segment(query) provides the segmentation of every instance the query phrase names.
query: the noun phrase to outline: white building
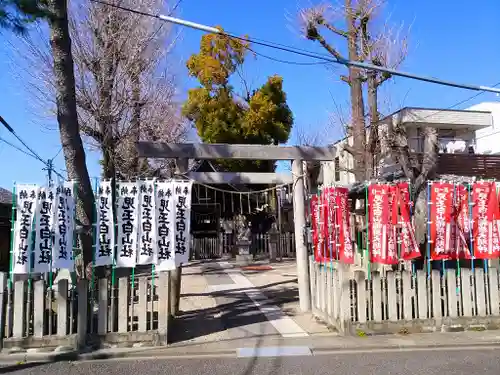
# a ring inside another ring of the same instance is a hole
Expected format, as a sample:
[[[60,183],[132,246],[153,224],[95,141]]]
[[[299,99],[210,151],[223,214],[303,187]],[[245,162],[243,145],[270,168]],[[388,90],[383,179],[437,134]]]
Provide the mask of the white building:
[[[492,122],[491,126],[475,131],[476,153],[481,154],[500,154],[500,102],[485,102],[470,107],[468,110],[470,110],[490,112],[492,116]]]
[[[465,110],[455,110],[424,108],[406,107],[383,118],[379,125],[379,138],[381,143],[387,142],[387,135],[393,124],[400,123],[406,128],[410,153],[420,153],[424,151],[424,140],[421,132],[425,127],[432,126],[438,129],[440,153],[465,153],[488,154],[500,153],[500,103],[482,103]],[[347,142],[352,146],[352,137],[348,137],[335,143],[336,154],[334,162],[327,162],[323,164],[323,181],[326,185],[330,183],[349,184],[355,182],[354,175],[345,169],[353,168],[353,157],[342,148]],[[386,158],[389,164],[395,163],[390,159],[390,155],[381,155],[382,158]],[[385,150],[389,147],[380,147]]]

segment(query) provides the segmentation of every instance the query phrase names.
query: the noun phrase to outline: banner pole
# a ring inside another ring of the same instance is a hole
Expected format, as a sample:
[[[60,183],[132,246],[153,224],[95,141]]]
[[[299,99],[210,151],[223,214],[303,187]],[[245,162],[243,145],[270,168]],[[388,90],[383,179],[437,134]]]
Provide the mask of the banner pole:
[[[11,221],[11,227],[10,250],[9,273],[9,279],[8,283],[9,287],[9,296],[12,289],[12,280],[13,276],[12,274],[13,270],[14,258],[14,242],[16,228],[15,221],[17,210],[17,194],[16,183],[14,182],[12,193],[12,198]]]
[[[474,254],[474,244],[473,227],[474,229],[473,220],[473,212],[472,214],[473,207],[472,192],[470,183],[468,183],[468,193],[469,215],[469,223],[470,227],[469,234],[470,242],[471,264],[471,271],[473,276],[475,274],[474,269],[475,271],[474,262],[475,259]]]
[[[427,184],[427,240],[426,248],[427,268],[427,278],[430,279],[431,271],[431,221],[432,217],[431,206],[431,188],[432,182],[428,181]]]
[[[366,184],[365,187],[365,215],[366,233],[366,242],[365,255],[367,262],[367,276],[369,281],[371,281],[371,264],[369,248],[370,248],[369,227],[369,185],[371,184]]]

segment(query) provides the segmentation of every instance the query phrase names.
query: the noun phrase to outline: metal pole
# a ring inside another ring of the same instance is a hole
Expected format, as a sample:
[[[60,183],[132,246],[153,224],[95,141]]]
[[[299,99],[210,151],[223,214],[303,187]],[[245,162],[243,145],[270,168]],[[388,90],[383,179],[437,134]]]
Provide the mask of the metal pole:
[[[179,312],[180,298],[181,287],[182,275],[182,265],[181,265],[171,272],[170,270],[170,292],[171,312],[172,316],[176,316]],[[182,178],[184,173],[188,172],[188,163],[189,159],[176,159],[176,169],[175,173]]]
[[[299,291],[299,302],[301,311],[305,312],[310,311],[311,306],[310,289],[309,283],[308,256],[307,249],[305,243],[305,206],[304,193],[303,170],[303,164],[301,160],[295,160],[292,162],[293,186],[293,199],[294,221],[296,252],[297,271]]]
[[[374,71],[383,72],[393,75],[446,86],[476,91],[491,92],[499,94],[500,90],[499,88],[478,85],[464,84],[451,81],[442,80],[437,78],[410,73],[371,64],[339,58],[335,58],[275,43],[266,41],[260,41],[253,38],[243,37],[239,37],[230,33],[224,32],[218,28],[189,21],[165,15],[149,13],[99,0],[90,0],[93,2],[141,15],[162,20],[163,21],[203,31],[208,33],[221,34],[236,39],[248,41],[254,44],[263,46],[287,52],[341,65]]]
[[[278,218],[278,240],[277,247],[280,255],[280,260],[282,260],[283,256],[282,225],[281,211],[282,203],[282,187],[281,187],[276,190],[277,194],[277,206],[278,214],[277,212]]]

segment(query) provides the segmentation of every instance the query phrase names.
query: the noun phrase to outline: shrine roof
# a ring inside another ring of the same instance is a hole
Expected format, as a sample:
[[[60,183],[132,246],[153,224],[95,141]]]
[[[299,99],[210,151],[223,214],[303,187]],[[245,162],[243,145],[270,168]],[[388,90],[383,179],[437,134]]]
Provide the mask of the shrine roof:
[[[0,187],[0,204],[5,205],[11,205],[12,203],[12,192],[6,189]]]

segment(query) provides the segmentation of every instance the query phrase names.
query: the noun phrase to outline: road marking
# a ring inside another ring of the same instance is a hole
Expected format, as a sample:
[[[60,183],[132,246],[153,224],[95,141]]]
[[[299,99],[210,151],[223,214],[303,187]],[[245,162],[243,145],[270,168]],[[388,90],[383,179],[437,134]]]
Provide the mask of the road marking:
[[[271,300],[258,290],[253,283],[240,272],[236,272],[233,270],[228,262],[218,262],[223,269],[233,281],[235,285],[230,284],[226,286],[224,285],[217,285],[215,289],[219,291],[228,291],[238,289],[245,289],[240,292],[243,292],[251,299],[254,304],[275,328],[281,336],[285,338],[300,337],[309,337],[308,333],[301,328],[294,320],[285,314],[283,312],[278,306],[271,304]]]
[[[282,346],[278,347],[261,347],[239,348],[237,350],[237,358],[253,357],[251,358],[260,357],[273,357],[296,356],[312,356],[312,353],[309,347],[305,346]]]
[[[492,351],[500,351],[500,345],[496,344],[490,345],[468,346],[440,346],[418,347],[413,346],[388,348],[363,348],[361,347],[353,349],[324,348],[320,349],[312,349],[313,356],[328,355],[344,355],[363,354],[367,353],[372,354],[378,354],[402,352],[432,352],[436,351],[459,352],[482,351],[483,352],[487,350]]]

